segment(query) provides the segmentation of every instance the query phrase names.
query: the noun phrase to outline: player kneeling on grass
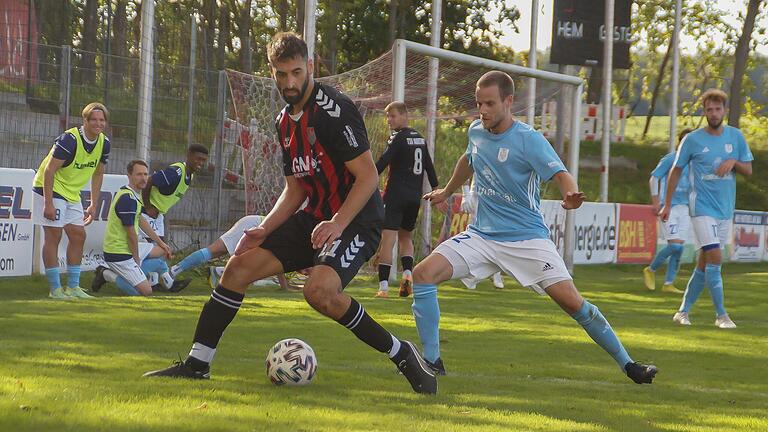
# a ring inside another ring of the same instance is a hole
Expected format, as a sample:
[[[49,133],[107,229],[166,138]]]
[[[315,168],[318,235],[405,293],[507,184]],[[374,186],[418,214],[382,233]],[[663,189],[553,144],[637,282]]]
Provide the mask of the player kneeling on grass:
[[[233,256],[238,243],[246,231],[257,227],[261,224],[263,217],[259,215],[247,215],[238,220],[229,230],[213,243],[192,253],[184,258],[177,264],[171,267],[170,272],[170,277],[174,279],[183,272],[189,270],[226,255]],[[299,291],[302,289],[289,283],[284,274],[278,274],[278,279],[281,289],[292,291]],[[211,267],[209,279],[213,288],[218,284],[219,274],[220,267]]]
[[[148,222],[141,217],[142,206],[141,191],[147,184],[148,176],[148,165],[142,160],[133,160],[127,165],[128,185],[121,187],[113,199],[108,216],[103,245],[104,257],[108,267],[99,266],[92,285],[92,291],[97,292],[107,281],[116,283],[119,289],[128,295],[151,295],[153,291],[145,273],[154,272],[165,273],[169,270],[162,257],[170,258],[171,250],[150,227]],[[156,243],[138,243],[139,227]]]
[[[524,286],[530,287],[539,294],[548,294],[556,303],[582,326],[592,339],[612,356],[621,368],[635,383],[651,383],[657,371],[655,366],[633,362],[609,324],[598,308],[582,298],[554,244],[540,212],[539,181],[554,179],[563,197],[562,207],[576,210],[585,198],[546,139],[529,125],[514,120],[511,113],[514,89],[512,78],[501,71],[490,71],[477,81],[476,99],[481,118],[469,126],[467,151],[460,157],[447,187],[426,194],[424,198],[436,203],[444,201],[475,173],[478,207],[477,216],[467,230],[443,242],[414,269],[413,312],[426,359],[437,373],[444,374],[445,370],[439,351],[439,307],[437,297],[437,284],[450,279],[485,278],[500,270],[514,277]]]
[[[248,231],[238,245],[235,255],[228,262],[220,282],[203,308],[196,329],[193,346],[187,359],[165,369],[149,372],[144,376],[206,379],[220,339],[242,304],[247,287],[252,281],[283,272],[313,267],[303,290],[304,298],[314,309],[344,326],[362,341],[390,358],[407,379],[414,391],[421,393],[437,393],[437,380],[413,344],[396,338],[371,317],[357,301],[342,291],[375,252],[380,241],[383,206],[377,186],[378,180],[363,119],[353,102],[332,87],[313,82],[313,62],[308,57],[306,43],[293,33],[278,33],[269,44],[268,57],[272,75],[283,98],[288,104],[277,117],[276,127],[283,154],[283,167],[286,183],[280,198],[259,227]],[[299,212],[299,206],[308,198],[308,205]]]

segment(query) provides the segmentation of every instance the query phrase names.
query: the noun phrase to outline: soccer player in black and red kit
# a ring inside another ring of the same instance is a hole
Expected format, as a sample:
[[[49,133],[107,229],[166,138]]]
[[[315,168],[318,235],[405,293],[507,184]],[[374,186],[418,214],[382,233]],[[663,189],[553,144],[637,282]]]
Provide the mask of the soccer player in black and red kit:
[[[412,233],[414,229],[420,208],[423,194],[423,179],[425,173],[433,191],[437,186],[438,181],[432,161],[427,148],[426,140],[415,130],[408,126],[407,105],[402,102],[396,101],[389,104],[385,109],[388,124],[392,132],[387,144],[387,148],[375,164],[380,175],[389,166],[389,171],[384,193],[385,215],[382,237],[379,254],[379,290],[375,297],[388,298],[388,280],[391,267],[394,262],[392,251],[396,238],[403,269],[403,275],[399,292],[400,297],[406,297],[412,293],[413,246]]]
[[[267,48],[270,68],[278,89],[288,105],[278,115],[276,124],[279,141],[283,150],[283,162],[286,185],[278,201],[259,227],[247,231],[227,265],[220,281],[201,312],[190,353],[186,360],[161,370],[150,372],[144,375],[209,379],[209,368],[221,336],[241,306],[247,286],[253,281],[277,274],[313,267],[303,291],[306,301],[319,312],[351,330],[358,338],[380,352],[387,354],[408,380],[414,391],[421,393],[437,393],[436,378],[412,343],[399,340],[374,320],[356,300],[342,292],[344,288],[376,250],[380,241],[383,207],[377,186],[378,179],[362,117],[352,101],[336,90],[313,80],[313,62],[309,60],[306,43],[293,33],[278,33]],[[297,211],[307,198],[309,203],[303,210]]]

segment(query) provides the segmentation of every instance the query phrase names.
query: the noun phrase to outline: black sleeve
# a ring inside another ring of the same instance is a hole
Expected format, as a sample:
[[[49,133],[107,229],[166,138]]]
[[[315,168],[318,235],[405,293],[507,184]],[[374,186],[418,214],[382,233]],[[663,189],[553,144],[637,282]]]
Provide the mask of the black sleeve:
[[[432,188],[435,188],[439,184],[435,169],[429,151],[427,147],[425,147],[425,151],[424,168],[428,177],[428,180]]]
[[[384,153],[380,157],[376,164],[377,169],[379,174],[380,174],[388,167],[394,158],[400,153],[400,149],[404,140],[403,134],[398,133],[391,138]]]
[[[318,108],[326,118],[327,125],[325,129],[328,139],[326,145],[332,148],[337,155],[344,161],[349,161],[368,151],[370,147],[366,129],[361,115],[357,108],[351,100],[343,96],[334,101],[337,105],[331,109]]]

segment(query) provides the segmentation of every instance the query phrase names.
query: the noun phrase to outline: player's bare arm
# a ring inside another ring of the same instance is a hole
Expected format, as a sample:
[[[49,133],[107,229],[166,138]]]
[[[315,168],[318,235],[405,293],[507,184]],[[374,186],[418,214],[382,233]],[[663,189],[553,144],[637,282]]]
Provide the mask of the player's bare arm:
[[[572,175],[566,171],[560,171],[553,176],[553,179],[558,186],[562,196],[561,206],[567,210],[579,208],[585,199],[585,193],[578,191],[578,186]]]
[[[142,231],[158,246],[164,251],[166,258],[171,259],[172,257],[172,252],[169,246],[158,236],[156,232],[147,221],[147,220],[140,216],[139,221],[139,226]]]
[[[473,174],[473,170],[469,163],[467,155],[463,154],[458,160],[451,178],[445,186],[444,188],[436,189],[424,195],[423,199],[431,201],[432,204],[438,204],[444,201],[456,190],[469,180]]]
[[[671,209],[671,200],[678,183],[683,170],[683,168],[679,167],[674,167],[670,172],[667,178],[667,185],[665,194],[665,198],[662,209],[659,211],[659,215],[662,221],[665,222],[668,220]]]
[[[147,214],[153,218],[157,218],[159,215],[158,209],[151,204],[150,196],[151,190],[153,186],[151,174],[148,178],[146,187],[142,191],[142,200],[144,204],[144,209]]]
[[[370,151],[366,151],[353,159],[345,162],[345,166],[355,178],[354,182],[344,202],[335,215],[328,221],[324,221],[318,224],[313,231],[311,236],[313,247],[319,249],[336,240],[369,200],[378,187],[378,173]]]
[[[45,203],[44,212],[44,218],[51,220],[55,220],[56,214],[56,210],[53,204],[53,190],[54,178],[56,171],[62,167],[65,161],[60,159],[57,159],[52,157],[45,169],[44,173],[43,194]]]
[[[91,180],[91,203],[85,211],[84,218],[84,225],[89,225],[94,219],[96,215],[97,204],[100,194],[106,164],[104,162],[100,162],[95,170]]]
[[[741,162],[734,159],[729,159],[722,162],[718,167],[715,172],[717,176],[722,177],[726,175],[731,171],[735,171],[740,174],[747,176],[752,176],[752,162]]]
[[[239,255],[251,249],[260,245],[270,233],[280,226],[292,215],[297,211],[306,198],[306,193],[294,176],[286,176],[286,184],[282,192],[275,205],[259,226],[245,231],[245,235],[238,243],[234,255]]]

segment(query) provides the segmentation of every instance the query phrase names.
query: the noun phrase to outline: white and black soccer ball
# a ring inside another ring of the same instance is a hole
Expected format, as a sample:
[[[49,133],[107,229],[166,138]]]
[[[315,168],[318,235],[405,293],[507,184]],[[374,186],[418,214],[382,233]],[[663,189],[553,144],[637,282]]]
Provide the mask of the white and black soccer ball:
[[[274,385],[306,385],[310,383],[315,375],[317,367],[317,358],[312,348],[305,342],[299,339],[293,338],[278,341],[268,352],[266,360],[267,375]]]

